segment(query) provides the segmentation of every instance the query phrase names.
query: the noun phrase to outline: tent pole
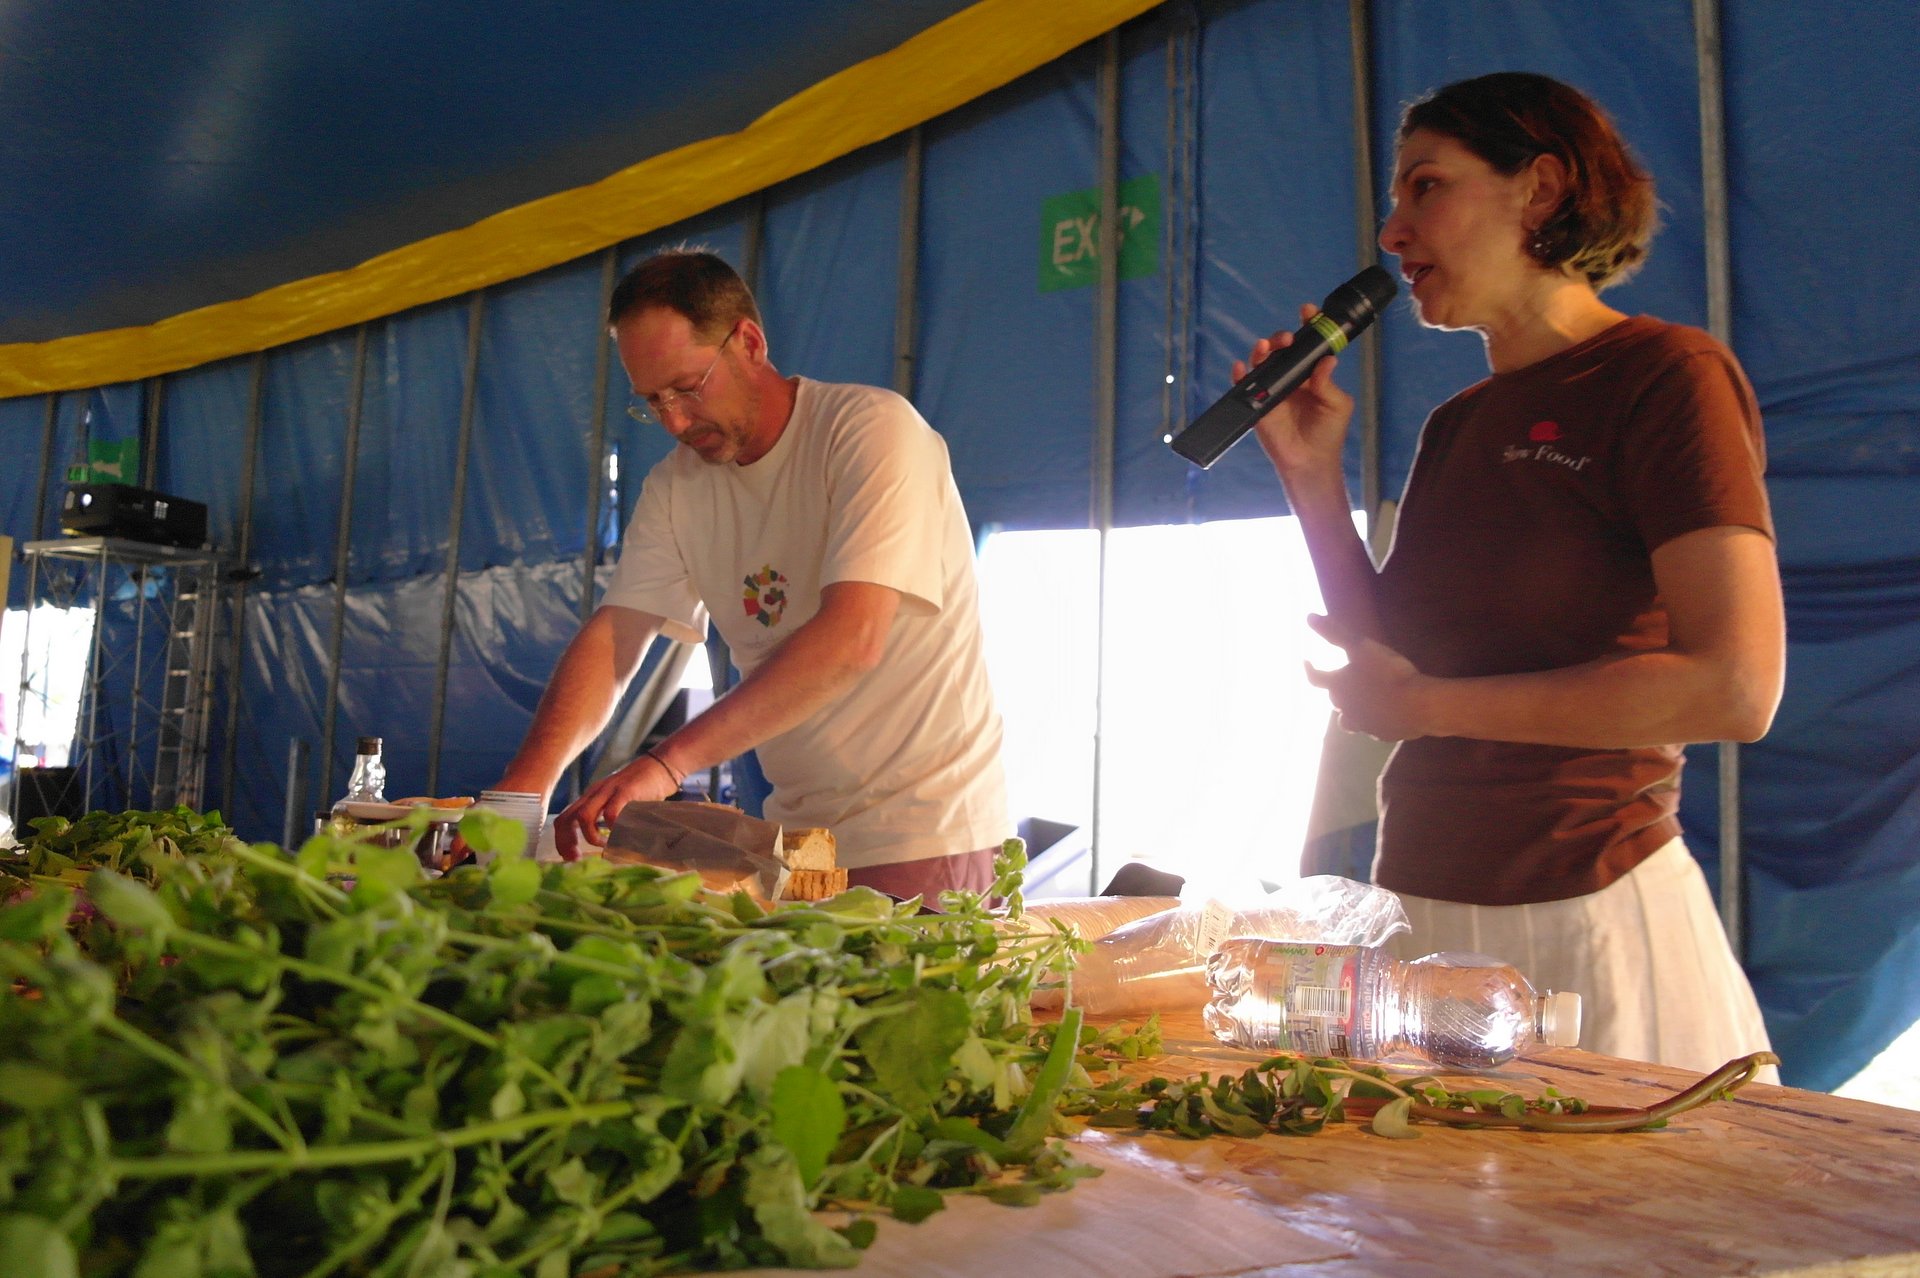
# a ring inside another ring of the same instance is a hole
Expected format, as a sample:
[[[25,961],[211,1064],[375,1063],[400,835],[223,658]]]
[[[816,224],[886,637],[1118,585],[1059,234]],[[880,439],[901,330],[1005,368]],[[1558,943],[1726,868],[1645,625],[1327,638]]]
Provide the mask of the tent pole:
[[[923,193],[924,138],[921,126],[915,126],[907,134],[900,198],[897,292],[893,339],[893,390],[911,401],[916,388],[915,349],[917,338],[917,297],[920,227]]]
[[[592,332],[594,344],[594,384],[589,431],[590,472],[588,477],[587,514],[580,568],[579,622],[585,626],[596,606],[595,576],[600,554],[598,540],[603,496],[608,486],[608,447],[606,421],[612,344],[607,335],[605,321],[618,271],[618,245],[611,245],[603,253],[598,307],[593,317]],[[568,765],[563,777],[566,802],[577,799],[582,789],[580,759],[576,756]]]
[[[599,557],[598,535],[603,497],[608,484],[606,420],[611,357],[611,343],[606,332],[605,318],[616,281],[618,246],[610,246],[603,254],[598,306],[592,324],[595,378],[591,401],[589,433],[591,465],[588,487],[586,532],[581,564],[581,594],[578,611],[583,626],[594,610],[594,576]]]
[[[368,326],[364,323],[357,327],[350,387],[333,573],[334,603],[329,635],[327,690],[321,736],[319,801],[326,802],[333,796],[332,768],[334,757],[334,738],[338,707],[352,533],[352,516],[363,409],[368,345]]]
[[[443,743],[448,680],[458,596],[461,541],[466,486],[475,413],[477,377],[485,303],[485,290],[474,291],[469,310],[467,344],[455,474],[451,504],[439,651],[437,662],[432,728],[428,756],[427,794],[439,794],[440,751]]]
[[[767,196],[765,187],[750,194],[744,236],[742,276],[750,291],[758,293],[763,262]]]
[[[145,407],[141,446],[140,485],[150,490],[157,489],[157,459],[159,448],[161,422],[167,382],[164,375],[149,378],[146,384]]]
[[[61,392],[48,392],[43,427],[43,437],[32,536],[37,538],[46,536],[46,522],[47,502],[52,481],[54,452],[58,427],[58,412]],[[31,596],[27,607],[32,608]]]
[[[1369,0],[1350,0],[1349,8],[1356,215],[1357,259],[1363,266],[1379,264],[1376,221],[1376,198],[1372,149],[1372,90]],[[1381,338],[1377,329],[1373,342],[1360,343],[1361,467],[1362,508],[1366,514],[1370,538],[1380,514],[1382,493],[1381,428]]]
[[[1189,403],[1193,372],[1193,257],[1197,211],[1194,170],[1195,137],[1194,64],[1199,17],[1194,3],[1162,8],[1168,23],[1165,68],[1165,91],[1167,95],[1164,208],[1162,246],[1165,280],[1166,367],[1162,387],[1162,440],[1170,441]]]
[[[228,669],[228,700],[225,732],[222,786],[222,810],[231,814],[242,672],[244,657],[246,585],[253,575],[250,563],[252,520],[255,478],[257,470],[265,372],[266,353],[260,350],[252,357],[241,492],[238,515],[237,544],[232,570],[235,587],[230,605],[233,610],[232,640]]]
[[[1094,343],[1094,424],[1091,503],[1098,544],[1094,719],[1089,866],[1089,895],[1099,892],[1102,822],[1102,779],[1104,748],[1104,684],[1106,661],[1109,544],[1112,527],[1113,478],[1116,419],[1116,364],[1119,251],[1118,205],[1120,57],[1118,32],[1109,30],[1102,38],[1096,84],[1098,111],[1099,212],[1097,226],[1098,279]]]
[[[1730,248],[1724,108],[1724,68],[1718,0],[1694,0],[1693,11],[1696,45],[1701,141],[1703,228],[1709,333],[1727,345],[1732,346]],[[1744,961],[1746,946],[1745,891],[1741,812],[1741,755],[1739,742],[1723,741],[1718,746],[1720,913],[1736,960]]]

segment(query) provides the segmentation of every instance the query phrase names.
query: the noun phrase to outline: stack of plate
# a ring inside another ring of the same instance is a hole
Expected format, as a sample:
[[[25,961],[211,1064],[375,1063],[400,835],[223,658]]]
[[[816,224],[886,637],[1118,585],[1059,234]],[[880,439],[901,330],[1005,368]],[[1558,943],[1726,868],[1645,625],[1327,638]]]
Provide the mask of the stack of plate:
[[[494,790],[482,790],[475,806],[521,822],[527,830],[527,838],[522,855],[533,856],[546,821],[544,798],[540,793]]]

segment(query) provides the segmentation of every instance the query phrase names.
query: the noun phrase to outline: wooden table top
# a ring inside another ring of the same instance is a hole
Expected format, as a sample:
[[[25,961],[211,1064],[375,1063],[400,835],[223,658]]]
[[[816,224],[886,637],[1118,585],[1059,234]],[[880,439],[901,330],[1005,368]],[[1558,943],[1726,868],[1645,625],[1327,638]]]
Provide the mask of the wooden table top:
[[[1341,1246],[1342,1258],[1254,1271],[1266,1278],[1454,1278],[1502,1275],[1773,1275],[1920,1274],[1920,1113],[1795,1089],[1749,1084],[1735,1096],[1683,1114],[1663,1130],[1605,1135],[1575,1135],[1417,1126],[1417,1140],[1383,1140],[1353,1121],[1312,1136],[1189,1141],[1153,1134],[1086,1133],[1081,1139],[1171,1176],[1254,1200],[1260,1209],[1308,1235]],[[1479,1077],[1530,1096],[1549,1084],[1594,1104],[1647,1105],[1696,1081],[1695,1073],[1555,1048]],[[1195,1016],[1162,1015],[1166,1053],[1143,1067],[1154,1075],[1238,1072],[1261,1057],[1215,1044]]]

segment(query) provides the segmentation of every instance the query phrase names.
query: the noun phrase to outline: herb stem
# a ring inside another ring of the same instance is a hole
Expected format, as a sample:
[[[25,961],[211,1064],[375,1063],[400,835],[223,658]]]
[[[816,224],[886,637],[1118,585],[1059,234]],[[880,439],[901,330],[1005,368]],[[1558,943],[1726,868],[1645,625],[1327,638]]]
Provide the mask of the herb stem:
[[[400,1217],[415,1209],[418,1197],[434,1177],[443,1175],[442,1166],[446,1168],[445,1174],[451,1174],[453,1155],[449,1152],[432,1161],[388,1203],[379,1209],[372,1219],[352,1236],[337,1246],[315,1266],[304,1274],[301,1278],[322,1278],[380,1241]]]
[[[549,1128],[588,1124],[626,1116],[636,1111],[634,1102],[623,1100],[538,1111],[434,1133],[411,1139],[362,1143],[289,1151],[250,1150],[208,1155],[160,1155],[105,1160],[107,1173],[120,1179],[149,1179],[182,1176],[207,1176],[262,1171],[288,1173],[334,1167],[359,1166],[416,1159],[493,1140],[508,1139]]]
[[[1655,1125],[1713,1099],[1723,1098],[1747,1084],[1764,1064],[1777,1064],[1779,1058],[1771,1052],[1759,1052],[1730,1061],[1684,1090],[1649,1107],[1590,1107],[1581,1113],[1550,1113],[1527,1111],[1512,1117],[1496,1112],[1465,1111],[1428,1105],[1415,1099],[1410,1111],[1414,1116],[1449,1125],[1520,1128],[1542,1132],[1607,1133],[1631,1131]]]

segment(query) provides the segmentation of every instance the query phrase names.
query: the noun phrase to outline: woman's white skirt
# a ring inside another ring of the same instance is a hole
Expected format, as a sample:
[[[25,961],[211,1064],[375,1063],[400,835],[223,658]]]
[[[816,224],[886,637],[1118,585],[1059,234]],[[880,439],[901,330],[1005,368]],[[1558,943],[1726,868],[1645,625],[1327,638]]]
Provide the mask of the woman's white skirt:
[[[1701,870],[1678,837],[1598,893],[1558,901],[1503,907],[1473,905],[1402,895],[1412,931],[1392,937],[1387,949],[1402,960],[1442,951],[1478,952],[1499,958],[1520,969],[1538,990],[1572,990],[1582,996],[1582,1050],[1708,1072],[1736,1057],[1769,1048],[1769,1040],[1751,986],[1733,956]],[[1768,1066],[1758,1081],[1777,1082],[1777,1071]]]

